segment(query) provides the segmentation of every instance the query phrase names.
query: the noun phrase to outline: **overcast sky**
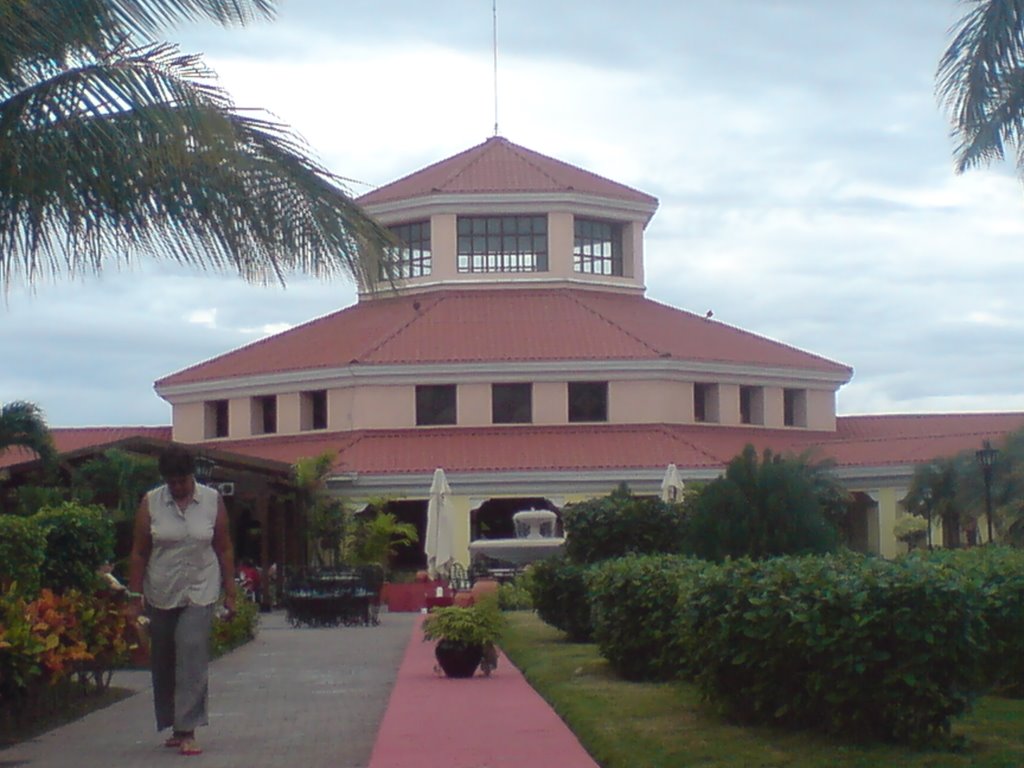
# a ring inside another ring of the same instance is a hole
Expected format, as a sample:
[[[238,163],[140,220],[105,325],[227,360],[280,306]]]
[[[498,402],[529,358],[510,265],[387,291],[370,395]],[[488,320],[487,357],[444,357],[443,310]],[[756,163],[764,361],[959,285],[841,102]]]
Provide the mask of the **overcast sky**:
[[[962,7],[953,0],[720,0],[714,3],[601,0],[500,0],[499,5],[498,132],[512,141],[655,195],[661,204],[646,232],[647,296],[790,344],[854,367],[854,379],[838,394],[841,414],[1024,410],[1024,191],[1009,166],[954,175],[948,126],[934,96],[934,69]],[[491,0],[282,0],[276,21],[228,31],[204,24],[167,32],[187,52],[202,52],[240,107],[264,107],[299,130],[330,169],[348,178],[356,195],[482,142],[494,132]],[[34,293],[16,286],[0,311],[0,402],[23,398],[40,404],[52,426],[169,424],[171,408],[152,392],[154,379],[356,301],[353,285],[292,278],[284,289],[150,263],[100,277],[40,284]]]

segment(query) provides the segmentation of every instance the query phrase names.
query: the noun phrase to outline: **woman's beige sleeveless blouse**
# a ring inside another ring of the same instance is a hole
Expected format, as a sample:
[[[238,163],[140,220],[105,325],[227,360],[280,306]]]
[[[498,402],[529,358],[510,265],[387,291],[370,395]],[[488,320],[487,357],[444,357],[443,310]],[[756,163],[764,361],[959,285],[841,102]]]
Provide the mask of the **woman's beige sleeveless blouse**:
[[[146,601],[156,608],[169,609],[192,605],[210,605],[216,602],[220,594],[221,580],[220,565],[212,545],[219,495],[216,490],[196,483],[193,498],[184,512],[179,509],[165,484],[147,493],[152,541],[152,549],[144,577],[144,593]]]

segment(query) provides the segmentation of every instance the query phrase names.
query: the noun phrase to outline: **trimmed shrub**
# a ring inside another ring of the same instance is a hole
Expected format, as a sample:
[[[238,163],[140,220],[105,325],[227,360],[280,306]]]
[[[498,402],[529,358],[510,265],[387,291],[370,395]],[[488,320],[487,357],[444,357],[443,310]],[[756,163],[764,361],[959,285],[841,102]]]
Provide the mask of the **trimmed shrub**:
[[[570,561],[581,564],[594,563],[628,554],[682,553],[686,536],[685,521],[681,506],[668,504],[657,498],[633,496],[626,486],[622,485],[610,495],[567,506],[562,514],[566,534],[565,555]]]
[[[682,637],[679,627],[681,604],[685,603],[699,573],[712,566],[706,562],[679,556],[654,555],[650,556],[632,556],[606,561],[591,568],[587,578],[594,638],[602,654],[620,675],[629,680],[667,680],[677,677],[684,669],[686,658],[681,642]]]
[[[968,711],[983,681],[979,666],[984,630],[977,591],[955,574],[922,560],[908,559],[896,562],[848,557],[780,558],[762,563],[734,561],[702,573],[684,613],[683,641],[703,694],[726,713],[741,720],[912,742],[948,734],[952,719]]]
[[[40,575],[41,585],[57,592],[73,589],[90,591],[96,587],[98,567],[113,558],[114,524],[104,509],[97,506],[87,506],[69,502],[56,507],[44,508],[30,518],[43,532],[46,538],[46,552]]]
[[[588,567],[571,563],[563,556],[558,556],[531,565],[532,577],[529,587],[534,607],[542,620],[567,634],[570,640],[577,642],[587,642],[591,638],[592,630],[585,575]]]
[[[46,538],[42,529],[29,519],[12,515],[0,515],[0,592],[6,592],[15,584],[18,594],[32,596],[38,593],[40,582],[40,573],[46,554]]]
[[[1024,697],[1024,552],[1002,546],[987,546],[969,549],[937,550],[931,553],[915,553],[912,557],[925,559],[953,572],[979,590],[981,599],[980,608],[986,627],[986,647],[981,662],[986,685],[1001,694],[1016,697]]]

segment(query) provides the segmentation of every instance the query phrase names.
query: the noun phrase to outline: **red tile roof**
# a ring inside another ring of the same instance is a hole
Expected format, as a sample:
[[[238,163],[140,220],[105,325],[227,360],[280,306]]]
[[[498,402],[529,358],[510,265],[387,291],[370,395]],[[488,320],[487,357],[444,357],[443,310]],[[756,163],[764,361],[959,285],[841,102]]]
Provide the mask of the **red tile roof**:
[[[63,454],[82,449],[108,445],[131,437],[143,437],[155,439],[171,440],[172,430],[170,426],[124,426],[119,427],[54,428],[50,430],[57,452]],[[11,466],[36,459],[36,453],[21,447],[13,447],[5,451],[0,451],[0,467]]]
[[[495,136],[478,145],[361,196],[357,201],[361,206],[367,206],[440,194],[525,193],[533,192],[578,193],[657,206],[656,198],[559,160],[541,154],[515,144],[502,137]]]
[[[811,451],[816,458],[832,458],[840,468],[905,466],[978,448],[986,438],[997,444],[1007,433],[1024,428],[1024,413],[901,416],[839,417],[836,433],[697,425],[589,425],[378,430],[228,441],[217,444],[222,450],[290,463],[300,457],[316,455],[328,450],[339,451],[335,472],[390,475],[428,473],[440,465],[450,472],[601,471],[655,469],[673,462],[682,469],[719,470],[747,444],[781,453]]]
[[[822,372],[849,378],[851,368],[780,343],[640,296],[581,289],[530,289],[456,290],[448,288],[422,294],[365,301],[158,380],[157,387],[272,373],[343,367],[355,362],[364,365],[434,363],[508,363],[532,361],[634,361],[667,359],[760,366]]]

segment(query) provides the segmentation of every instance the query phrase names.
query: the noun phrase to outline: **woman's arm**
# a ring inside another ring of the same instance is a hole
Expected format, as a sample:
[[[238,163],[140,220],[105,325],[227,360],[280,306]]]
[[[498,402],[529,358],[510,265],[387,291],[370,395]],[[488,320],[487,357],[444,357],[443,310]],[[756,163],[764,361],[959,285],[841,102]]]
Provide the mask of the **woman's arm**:
[[[132,547],[129,564],[129,590],[132,597],[131,604],[136,613],[141,612],[143,600],[142,596],[145,572],[152,549],[152,540],[150,520],[147,498],[143,495],[134,520]]]
[[[218,510],[214,530],[213,547],[220,565],[223,592],[224,596],[224,606],[230,616],[235,610],[236,591],[234,557],[232,543],[230,538],[227,512],[223,500],[218,493]]]

